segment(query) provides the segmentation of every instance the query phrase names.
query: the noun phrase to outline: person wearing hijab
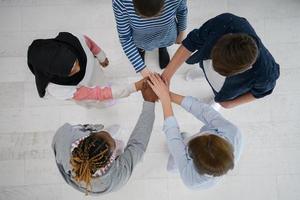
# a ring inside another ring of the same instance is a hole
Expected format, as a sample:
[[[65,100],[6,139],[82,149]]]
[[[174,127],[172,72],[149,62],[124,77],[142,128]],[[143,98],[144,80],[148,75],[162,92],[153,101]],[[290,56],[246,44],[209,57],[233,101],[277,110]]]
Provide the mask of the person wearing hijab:
[[[101,101],[125,97],[141,89],[142,85],[142,81],[124,86],[116,85],[112,86],[100,87],[100,83],[103,72],[102,68],[107,67],[109,63],[104,51],[91,39],[85,35],[76,35],[66,32],[60,32],[57,37],[50,39],[40,39],[34,40],[28,49],[27,60],[29,69],[35,75],[35,81],[38,93],[41,98],[46,98],[53,97],[64,100],[72,99],[78,101],[88,100]]]

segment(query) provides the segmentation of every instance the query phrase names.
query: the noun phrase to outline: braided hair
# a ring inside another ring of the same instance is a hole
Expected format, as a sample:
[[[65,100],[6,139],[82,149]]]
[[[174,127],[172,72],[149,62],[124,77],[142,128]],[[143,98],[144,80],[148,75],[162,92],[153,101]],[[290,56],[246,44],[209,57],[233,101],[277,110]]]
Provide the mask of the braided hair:
[[[72,167],[72,172],[74,173],[74,177],[77,182],[84,182],[86,185],[86,194],[88,194],[88,190],[91,189],[91,185],[92,175],[100,168],[106,166],[112,154],[111,148],[107,141],[97,135],[94,133],[89,136],[80,142],[78,146],[73,150],[70,162]]]

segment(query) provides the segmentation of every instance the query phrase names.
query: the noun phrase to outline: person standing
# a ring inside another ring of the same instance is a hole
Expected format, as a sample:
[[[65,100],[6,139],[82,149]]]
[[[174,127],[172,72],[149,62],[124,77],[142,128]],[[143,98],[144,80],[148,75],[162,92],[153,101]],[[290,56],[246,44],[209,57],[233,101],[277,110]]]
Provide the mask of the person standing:
[[[187,5],[186,0],[113,0],[113,9],[116,21],[116,24],[120,42],[125,53],[137,73],[141,73],[143,77],[148,76],[150,71],[146,65],[144,59],[145,51],[150,51],[159,47],[159,64],[161,69],[165,68],[169,62],[170,58],[166,48],[176,43],[180,44],[183,40],[187,22]]]

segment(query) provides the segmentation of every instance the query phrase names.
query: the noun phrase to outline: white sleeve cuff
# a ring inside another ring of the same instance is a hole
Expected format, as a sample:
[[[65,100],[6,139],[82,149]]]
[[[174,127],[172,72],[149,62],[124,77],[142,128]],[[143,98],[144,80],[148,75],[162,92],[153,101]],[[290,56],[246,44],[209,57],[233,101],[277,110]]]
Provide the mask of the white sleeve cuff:
[[[96,58],[100,61],[98,62],[102,62],[101,63],[105,61],[106,57],[106,55],[104,51],[102,49],[96,56]]]
[[[111,87],[112,91],[112,95],[113,99],[128,97],[130,94],[136,92],[135,84],[131,84],[127,86],[126,87],[118,85],[112,85]]]

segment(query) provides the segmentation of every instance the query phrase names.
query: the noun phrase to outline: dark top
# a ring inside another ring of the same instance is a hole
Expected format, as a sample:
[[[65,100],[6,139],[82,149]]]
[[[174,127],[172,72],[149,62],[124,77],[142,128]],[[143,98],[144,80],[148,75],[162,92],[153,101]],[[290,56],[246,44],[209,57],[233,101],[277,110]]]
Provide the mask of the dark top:
[[[187,37],[182,43],[189,51],[194,52],[197,50],[187,61],[188,64],[192,64],[199,63],[201,68],[203,69],[203,61],[211,58],[211,53],[212,49],[218,40],[224,35],[230,33],[244,33],[252,36],[257,43],[259,51],[259,55],[256,62],[253,64],[251,69],[239,74],[227,77],[226,78],[223,86],[219,92],[217,92],[212,88],[215,94],[215,101],[218,102],[226,101],[234,99],[249,92],[256,98],[261,98],[272,93],[279,75],[279,65],[277,64],[272,56],[262,43],[253,28],[246,19],[229,13],[225,13],[217,16],[204,23],[199,29],[195,29],[189,33]]]

